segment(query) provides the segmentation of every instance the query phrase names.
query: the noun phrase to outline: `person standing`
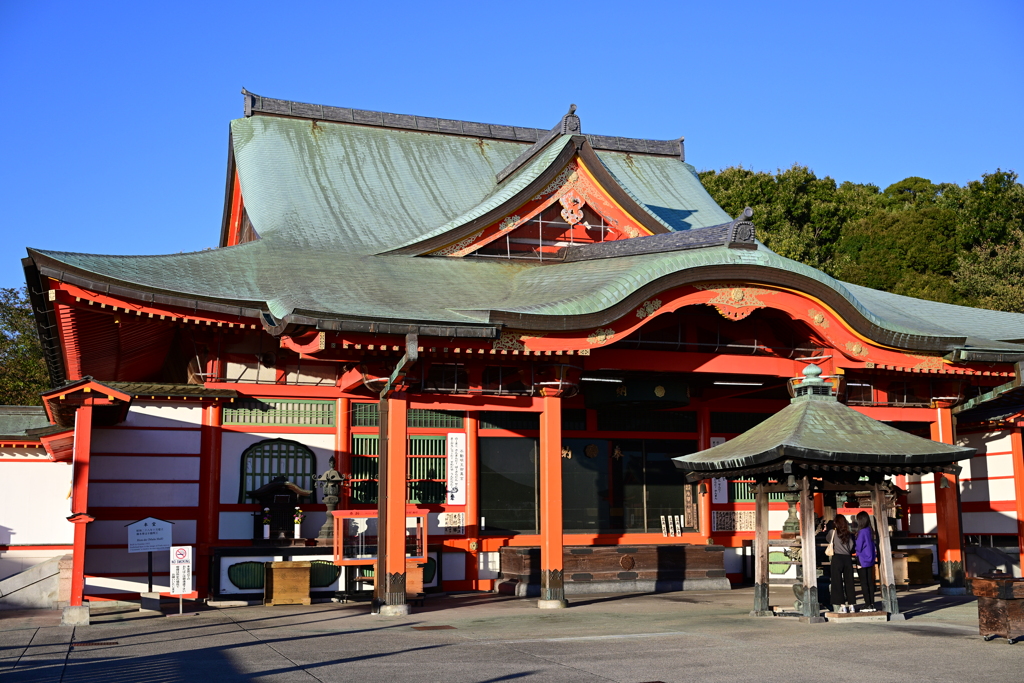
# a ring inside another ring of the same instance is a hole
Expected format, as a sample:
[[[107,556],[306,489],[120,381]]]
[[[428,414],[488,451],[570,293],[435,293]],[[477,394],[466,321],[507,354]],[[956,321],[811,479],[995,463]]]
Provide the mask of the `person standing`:
[[[840,613],[852,612],[855,601],[855,595],[852,556],[854,548],[854,538],[846,518],[841,514],[837,514],[834,520],[834,526],[827,534],[826,541],[832,544],[833,552],[831,559],[831,585],[830,589],[833,608]]]
[[[855,549],[863,597],[865,604],[864,611],[875,611],[875,589],[874,566],[877,561],[877,556],[869,514],[862,511],[857,514],[856,519],[858,527],[856,538]]]

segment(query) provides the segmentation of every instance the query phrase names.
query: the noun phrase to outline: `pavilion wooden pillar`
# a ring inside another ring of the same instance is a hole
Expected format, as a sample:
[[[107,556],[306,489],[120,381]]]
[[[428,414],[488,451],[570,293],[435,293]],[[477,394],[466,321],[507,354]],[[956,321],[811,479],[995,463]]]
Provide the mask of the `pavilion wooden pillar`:
[[[374,591],[376,604],[381,614],[396,615],[410,613],[406,599],[406,514],[407,426],[408,400],[404,393],[396,393],[380,401],[379,417],[380,423],[378,489],[378,557],[375,573]]]
[[[950,595],[966,595],[962,527],[958,476],[937,471],[934,476],[940,581],[940,593]],[[954,444],[954,427],[949,402],[941,402],[937,410],[937,421],[931,424],[931,438],[935,441],[948,444]]]
[[[771,616],[768,562],[768,515],[769,511],[768,496],[764,484],[758,483],[755,488],[755,530],[754,549],[755,559],[754,582],[754,608],[750,616]]]
[[[817,587],[817,571],[815,533],[816,529],[814,509],[814,495],[811,489],[811,482],[809,477],[805,476],[801,478],[799,508],[801,539],[801,557],[804,592],[802,603],[802,614],[801,621],[806,621],[810,623],[822,623],[826,620],[820,616]]]
[[[335,469],[340,473],[351,473],[351,400],[347,398],[340,398],[336,400],[335,425],[335,443],[334,447],[335,461]],[[347,509],[349,504],[350,490],[349,486],[342,486],[339,492],[339,500],[338,509]]]
[[[712,480],[708,479],[701,482],[704,488],[705,493],[699,496],[699,532],[706,540],[712,536],[713,518],[711,507],[712,503]],[[698,450],[702,451],[711,448],[711,411],[707,405],[700,405],[697,409],[698,443]]]
[[[540,422],[540,520],[541,546],[540,550],[541,592],[538,608],[558,608],[567,606],[564,593],[563,572],[563,521],[562,498],[562,409],[560,392],[544,389]]]
[[[892,548],[889,533],[888,516],[885,504],[885,492],[880,483],[875,482],[871,490],[872,506],[878,538],[880,591],[884,610],[889,614],[889,620],[904,620],[905,616],[900,612],[896,590],[892,557]]]

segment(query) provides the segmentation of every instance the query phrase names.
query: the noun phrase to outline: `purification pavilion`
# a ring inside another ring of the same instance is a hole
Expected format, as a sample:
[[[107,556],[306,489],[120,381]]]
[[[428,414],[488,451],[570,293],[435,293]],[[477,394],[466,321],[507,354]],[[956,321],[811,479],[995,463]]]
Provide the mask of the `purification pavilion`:
[[[799,500],[799,539],[787,541],[799,549],[803,590],[799,592],[803,617],[814,623],[821,621],[817,591],[816,519],[830,520],[836,515],[836,493],[868,491],[878,540],[882,605],[890,619],[902,619],[897,599],[890,538],[890,520],[895,521],[894,496],[886,496],[896,476],[936,474],[957,476],[962,469],[955,462],[974,456],[975,449],[948,445],[909,434],[866,416],[837,401],[835,387],[820,378],[821,369],[811,364],[793,384],[794,397],[787,407],[735,439],[705,451],[676,458],[678,468],[687,471],[690,482],[722,477],[755,482],[755,594],[753,615],[771,616],[769,597],[769,540],[768,497],[770,492],[788,492]],[[816,518],[814,495],[822,496],[822,515]],[[938,514],[959,517],[959,509],[946,507]]]
[[[244,116],[230,123],[223,215],[218,246],[205,251],[154,256],[95,255],[32,248],[23,262],[53,383],[43,427],[3,436],[74,486],[70,510],[54,512],[74,525],[72,603],[136,597],[145,581],[145,560],[127,552],[124,524],[149,516],[174,522],[175,542],[196,547],[195,598],[246,599],[263,590],[258,564],[275,557],[318,561],[314,590],[337,591],[324,494],[314,479],[335,460],[339,510],[382,510],[385,600],[400,610],[406,571],[401,527],[408,513],[426,519],[429,563],[423,590],[504,590],[561,605],[566,594],[600,590],[661,590],[724,587],[743,578],[740,554],[754,532],[751,481],[688,483],[672,459],[731,440],[789,405],[788,383],[813,357],[842,400],[863,415],[943,443],[976,438],[991,457],[964,482],[963,529],[956,514],[961,486],[953,472],[899,474],[904,530],[936,545],[946,583],[963,585],[963,532],[1016,541],[1023,497],[1004,492],[1022,484],[1019,413],[956,427],[951,410],[1015,380],[1014,364],[1024,358],[1024,316],[923,301],[847,284],[767,249],[756,237],[756,213],[728,216],[707,194],[684,154],[683,140],[650,140],[589,134],[573,108],[547,130],[298,103],[244,93]],[[300,501],[305,517],[286,550],[263,547],[253,527],[260,506],[249,495],[280,475],[311,495]],[[17,469],[11,457],[2,462],[27,487],[43,470]],[[166,590],[167,564],[156,561],[156,584]],[[775,534],[786,505],[770,502]]]

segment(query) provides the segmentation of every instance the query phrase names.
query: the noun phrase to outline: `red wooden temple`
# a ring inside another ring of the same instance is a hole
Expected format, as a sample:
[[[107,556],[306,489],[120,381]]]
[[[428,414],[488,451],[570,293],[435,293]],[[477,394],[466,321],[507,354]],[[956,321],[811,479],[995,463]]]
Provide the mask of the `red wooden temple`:
[[[943,584],[955,591],[964,583],[964,533],[1018,540],[1024,519],[1020,405],[971,421],[970,414],[1013,392],[1024,349],[1024,316],[923,301],[848,284],[768,250],[756,237],[756,215],[728,216],[706,193],[684,155],[683,143],[585,134],[573,108],[550,131],[271,100],[245,92],[245,116],[232,122],[219,248],[159,256],[109,256],[31,249],[24,263],[55,389],[44,397],[52,426],[36,435],[58,460],[74,462],[75,582],[71,603],[136,596],[141,576],[114,530],[148,515],[176,522],[175,533],[197,548],[196,598],[237,596],[259,591],[259,579],[242,565],[268,553],[296,558],[334,550],[315,540],[328,512],[314,480],[333,456],[342,479],[338,509],[381,509],[379,599],[404,610],[406,515],[425,515],[437,590],[501,590],[540,597],[544,606],[562,605],[567,592],[725,587],[743,579],[743,547],[754,535],[754,493],[748,480],[688,482],[672,460],[734,438],[789,405],[788,381],[813,361],[843,402],[873,419],[947,444],[964,439],[1001,468],[986,498],[964,496],[960,528],[961,483],[950,473],[898,474],[895,484],[911,492],[901,507],[903,532],[937,546]],[[287,552],[260,550],[252,528],[260,505],[245,496],[279,475],[313,494],[303,505],[302,536],[312,540]],[[780,524],[786,503],[773,499],[769,515]],[[972,482],[990,476],[975,468]]]

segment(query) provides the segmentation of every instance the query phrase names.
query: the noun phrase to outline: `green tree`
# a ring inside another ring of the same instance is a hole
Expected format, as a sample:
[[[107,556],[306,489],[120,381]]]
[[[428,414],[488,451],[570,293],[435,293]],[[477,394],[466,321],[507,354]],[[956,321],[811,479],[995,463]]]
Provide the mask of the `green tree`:
[[[836,276],[856,284],[913,297],[946,302],[958,301],[951,279],[956,266],[955,231],[957,216],[953,210],[930,206],[924,209],[896,211],[878,211],[847,225],[837,248]]]
[[[40,394],[49,388],[49,379],[31,307],[26,289],[0,288],[0,404],[15,405],[37,405],[41,403]]]
[[[956,289],[963,298],[972,305],[997,310],[1024,313],[1024,229],[1012,228],[1004,244],[986,243],[958,256],[955,274]],[[1024,328],[1020,335],[1024,339]]]
[[[1018,182],[1016,172],[999,170],[995,172],[983,174],[981,181],[971,181],[964,187],[944,185],[938,204],[956,210],[958,217],[956,233],[959,246],[966,250],[985,244],[1006,244],[1015,230],[1024,229],[1024,185]]]
[[[865,215],[878,205],[879,189],[875,186],[845,182],[838,186],[831,177],[819,178],[805,166],[796,165],[776,174],[757,172],[740,167],[732,167],[717,171],[702,171],[700,178],[712,197],[731,215],[736,215],[746,206],[752,207],[759,237],[767,246],[781,255],[830,272],[836,244],[846,223]]]

